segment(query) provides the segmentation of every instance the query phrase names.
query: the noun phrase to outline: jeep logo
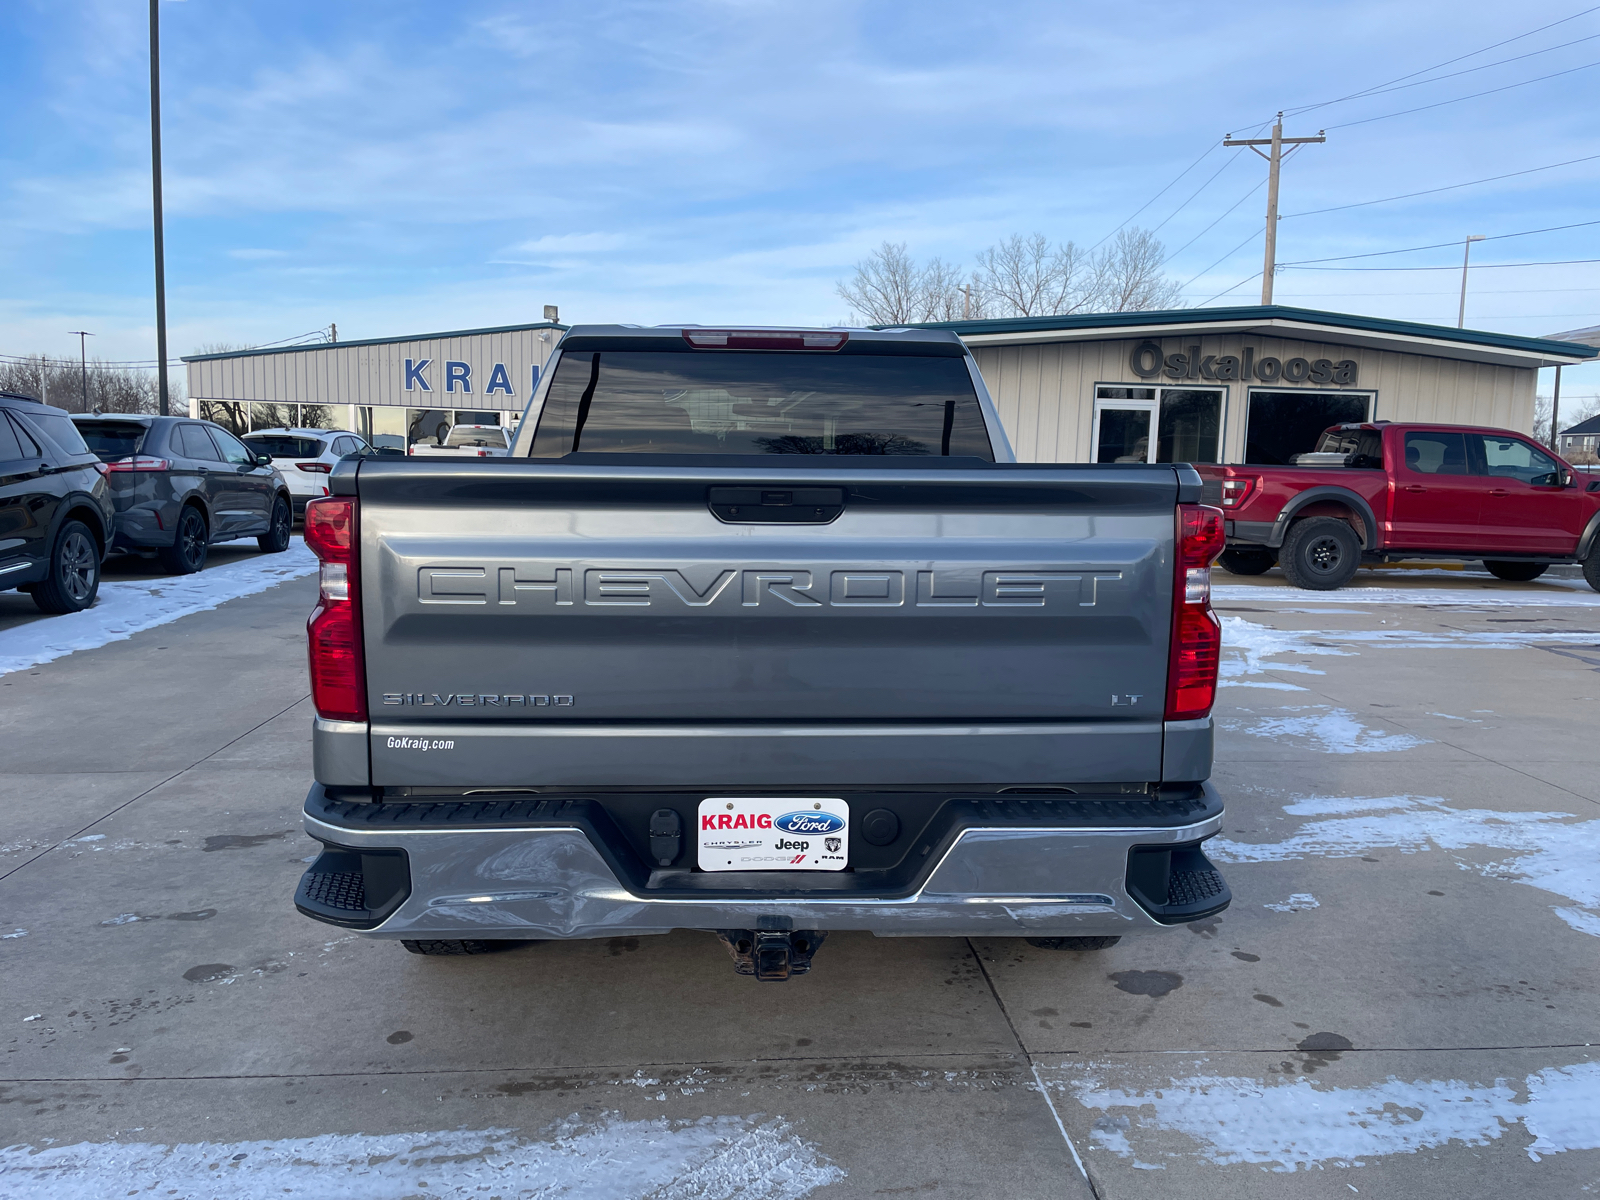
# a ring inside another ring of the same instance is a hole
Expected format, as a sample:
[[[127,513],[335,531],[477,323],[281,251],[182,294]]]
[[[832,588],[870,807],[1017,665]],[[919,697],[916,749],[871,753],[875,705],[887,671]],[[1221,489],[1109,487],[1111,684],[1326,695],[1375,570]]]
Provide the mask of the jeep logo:
[[[672,568],[625,568],[425,566],[418,569],[418,601],[427,605],[556,608],[645,608],[775,607],[779,609],[854,608],[1003,608],[1059,606],[1095,607],[1100,585],[1122,581],[1123,571],[1086,568],[932,570],[725,568],[697,584]]]

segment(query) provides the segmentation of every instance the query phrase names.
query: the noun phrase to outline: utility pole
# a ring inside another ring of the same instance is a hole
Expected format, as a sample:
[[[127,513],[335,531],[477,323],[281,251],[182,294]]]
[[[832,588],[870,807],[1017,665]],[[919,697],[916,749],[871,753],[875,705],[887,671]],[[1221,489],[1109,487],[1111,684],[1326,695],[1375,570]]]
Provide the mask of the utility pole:
[[[89,408],[87,391],[86,340],[87,336],[94,336],[94,334],[86,331],[68,331],[80,337],[80,353],[82,377],[82,412],[89,412]]]
[[[338,339],[337,334],[337,327],[336,323],[330,323],[329,332],[329,339],[330,343],[336,344]]]
[[[1232,139],[1231,135],[1223,141],[1224,146],[1247,146],[1269,163],[1269,177],[1262,293],[1261,303],[1269,306],[1273,301],[1273,287],[1276,263],[1276,226],[1279,219],[1278,206],[1280,168],[1285,156],[1282,148],[1289,145],[1291,155],[1300,145],[1326,142],[1325,131],[1320,131],[1316,137],[1287,138],[1283,137],[1283,112],[1279,111],[1269,139]],[[1262,153],[1259,146],[1270,146],[1270,153]]]
[[[1471,244],[1476,241],[1485,240],[1486,235],[1470,235],[1464,239],[1464,252],[1458,315],[1458,328],[1464,328],[1464,323],[1468,278],[1468,268]]]
[[[971,289],[970,285],[963,285],[962,289],[964,297],[963,310],[964,319],[970,319],[971,311]]]
[[[155,279],[159,412],[163,416],[169,415],[169,399],[164,272],[164,236],[163,227],[160,98],[158,0],[149,0],[150,53],[150,92]]]

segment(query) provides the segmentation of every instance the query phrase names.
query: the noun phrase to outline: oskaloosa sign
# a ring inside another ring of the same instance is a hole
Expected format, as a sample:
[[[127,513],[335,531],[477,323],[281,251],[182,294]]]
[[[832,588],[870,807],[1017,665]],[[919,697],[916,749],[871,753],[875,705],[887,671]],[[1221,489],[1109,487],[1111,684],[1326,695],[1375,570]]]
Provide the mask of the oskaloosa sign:
[[[1254,379],[1266,383],[1280,382],[1349,386],[1357,384],[1358,362],[1348,359],[1336,362],[1325,358],[1310,360],[1299,356],[1284,360],[1271,356],[1256,357],[1254,347],[1244,347],[1241,355],[1201,355],[1199,345],[1187,347],[1186,352],[1164,353],[1160,345],[1151,340],[1136,345],[1130,356],[1130,368],[1140,378],[1200,379],[1222,381]]]

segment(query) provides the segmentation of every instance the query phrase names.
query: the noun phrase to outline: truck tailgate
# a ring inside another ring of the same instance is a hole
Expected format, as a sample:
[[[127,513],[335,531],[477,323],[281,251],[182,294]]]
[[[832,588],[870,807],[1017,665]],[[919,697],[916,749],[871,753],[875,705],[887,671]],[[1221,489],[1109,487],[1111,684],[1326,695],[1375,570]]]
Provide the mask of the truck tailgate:
[[[362,599],[374,783],[390,785],[641,787],[686,777],[710,786],[813,784],[1016,783],[1159,779],[1171,608],[1177,475],[1171,467],[995,465],[980,467],[706,467],[483,461],[468,465],[365,460],[359,470]]]

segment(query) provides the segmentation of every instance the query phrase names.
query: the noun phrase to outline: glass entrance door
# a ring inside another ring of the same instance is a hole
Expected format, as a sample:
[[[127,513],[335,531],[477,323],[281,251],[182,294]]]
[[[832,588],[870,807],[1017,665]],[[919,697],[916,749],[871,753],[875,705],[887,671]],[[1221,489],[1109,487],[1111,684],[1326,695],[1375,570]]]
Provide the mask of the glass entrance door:
[[[1097,401],[1094,416],[1095,463],[1145,463],[1151,461],[1151,450],[1156,434],[1156,405],[1153,398],[1146,402],[1119,399]],[[1146,389],[1118,389],[1129,391]]]

